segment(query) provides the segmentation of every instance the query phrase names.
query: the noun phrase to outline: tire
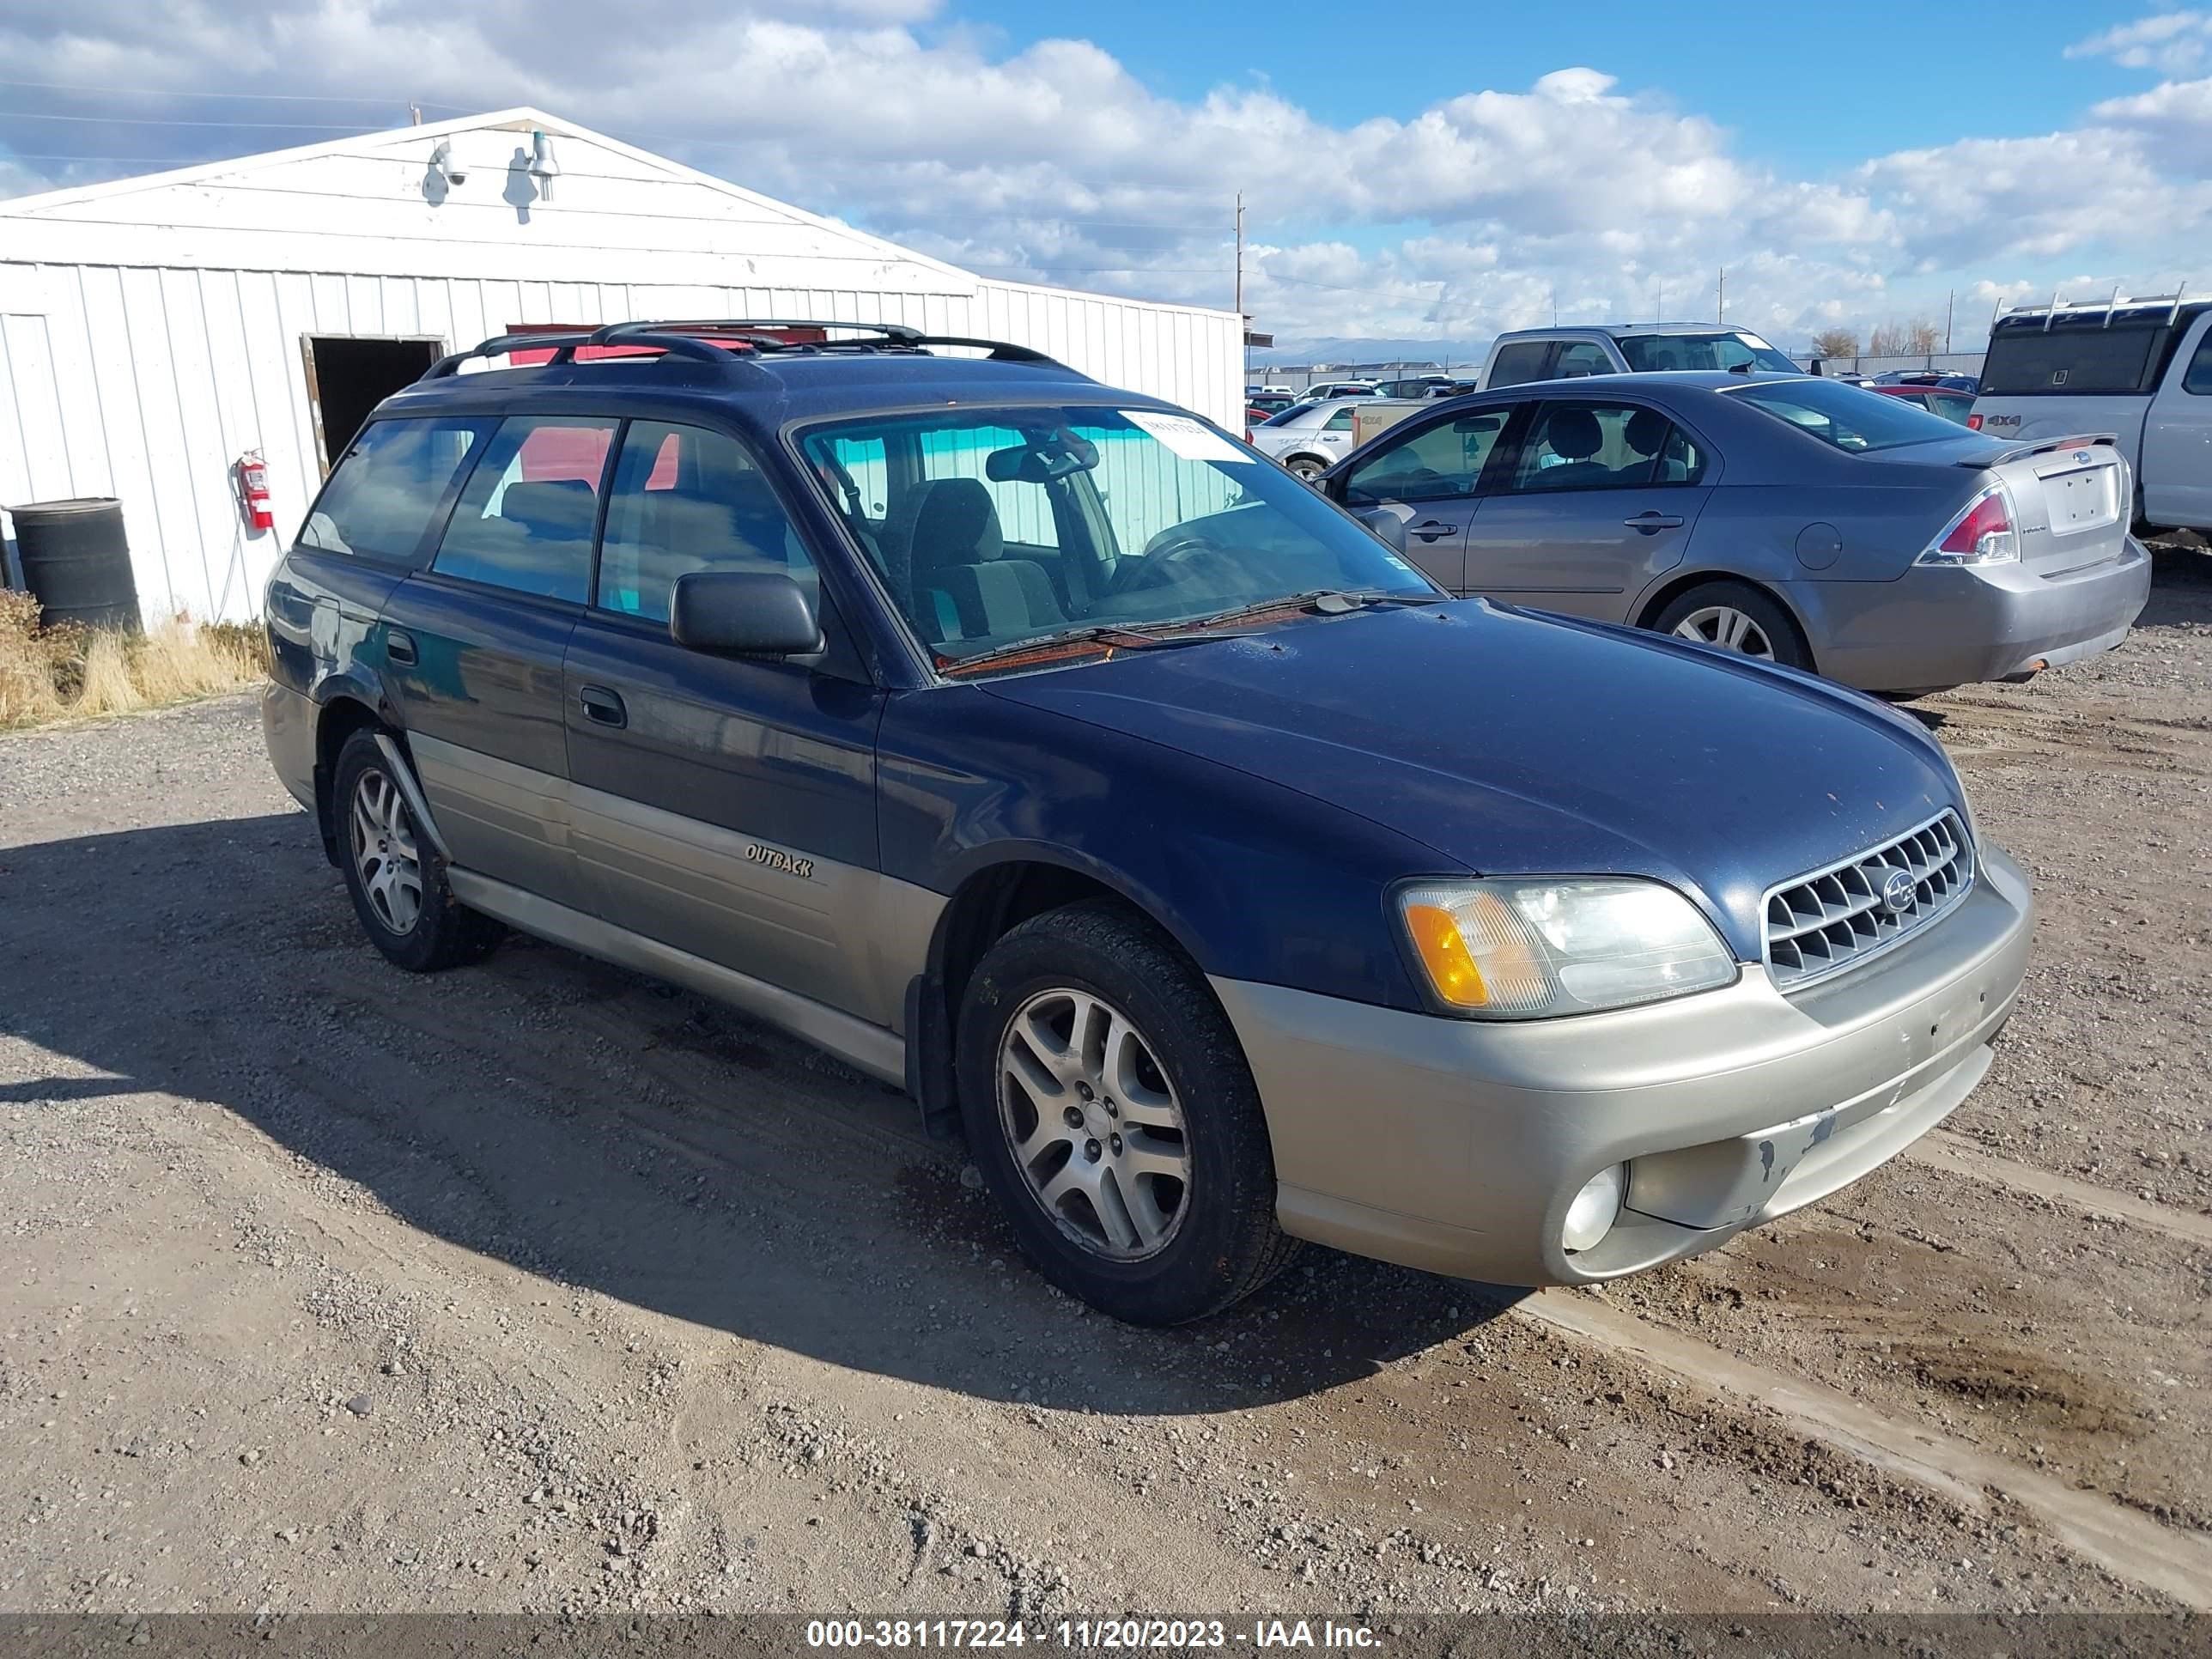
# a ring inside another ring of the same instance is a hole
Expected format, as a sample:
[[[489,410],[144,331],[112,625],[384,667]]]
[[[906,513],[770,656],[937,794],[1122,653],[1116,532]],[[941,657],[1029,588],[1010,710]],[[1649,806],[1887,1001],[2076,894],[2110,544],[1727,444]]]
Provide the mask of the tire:
[[[1674,635],[1797,669],[1812,671],[1815,665],[1793,617],[1780,603],[1759,589],[1741,582],[1719,580],[1698,585],[1676,597],[1648,624],[1653,631]]]
[[[1015,927],[992,945],[971,976],[961,1007],[957,1052],[962,1117],[970,1153],[1007,1214],[1022,1252],[1052,1284],[1119,1320],[1153,1327],[1186,1322],[1223,1310],[1266,1283],[1291,1260],[1297,1246],[1276,1226],[1276,1175],[1257,1090],[1232,1029],[1196,969],[1158,928],[1116,905],[1087,903],[1045,913]]]
[[[332,781],[331,809],[343,875],[357,915],[371,941],[390,962],[414,972],[434,972],[479,958],[496,940],[499,929],[490,919],[467,909],[454,897],[442,862],[424,842],[391,772],[391,766],[373,731],[362,730],[350,736],[341,749]]]
[[[1291,458],[1285,463],[1286,469],[1304,482],[1312,483],[1327,470],[1330,463],[1320,458],[1303,455]]]

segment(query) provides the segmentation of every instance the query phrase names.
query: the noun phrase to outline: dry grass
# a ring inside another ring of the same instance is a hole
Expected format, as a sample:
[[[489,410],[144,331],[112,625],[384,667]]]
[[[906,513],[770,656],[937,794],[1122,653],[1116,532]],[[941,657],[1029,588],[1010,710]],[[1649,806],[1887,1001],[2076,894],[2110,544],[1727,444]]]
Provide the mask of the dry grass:
[[[0,590],[0,730],[21,728],[61,720],[118,714],[247,687],[265,677],[266,661],[259,630],[243,624],[203,625],[179,615],[139,635],[88,630],[69,623],[41,627],[39,604],[26,594]]]

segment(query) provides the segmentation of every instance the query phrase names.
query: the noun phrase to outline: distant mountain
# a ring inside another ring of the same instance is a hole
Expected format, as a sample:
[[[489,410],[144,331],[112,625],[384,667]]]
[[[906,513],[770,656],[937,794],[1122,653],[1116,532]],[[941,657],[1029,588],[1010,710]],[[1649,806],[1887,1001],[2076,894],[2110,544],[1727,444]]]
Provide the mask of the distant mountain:
[[[1480,365],[1487,354],[1488,340],[1358,339],[1337,337],[1294,337],[1278,334],[1275,346],[1251,350],[1248,356],[1255,371],[1271,364],[1291,368],[1322,363],[1352,365],[1423,364]]]

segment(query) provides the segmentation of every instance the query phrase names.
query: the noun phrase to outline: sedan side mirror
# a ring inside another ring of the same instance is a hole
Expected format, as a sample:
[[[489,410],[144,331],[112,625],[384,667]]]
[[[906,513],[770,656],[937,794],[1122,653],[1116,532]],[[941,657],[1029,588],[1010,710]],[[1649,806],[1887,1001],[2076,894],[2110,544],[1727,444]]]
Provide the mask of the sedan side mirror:
[[[1395,553],[1402,556],[1407,552],[1405,515],[1387,504],[1356,510],[1352,515]]]
[[[674,585],[670,611],[670,635],[678,645],[702,653],[750,658],[779,659],[814,654],[825,647],[816,611],[798,583],[787,574],[763,572],[696,571],[680,576]]]

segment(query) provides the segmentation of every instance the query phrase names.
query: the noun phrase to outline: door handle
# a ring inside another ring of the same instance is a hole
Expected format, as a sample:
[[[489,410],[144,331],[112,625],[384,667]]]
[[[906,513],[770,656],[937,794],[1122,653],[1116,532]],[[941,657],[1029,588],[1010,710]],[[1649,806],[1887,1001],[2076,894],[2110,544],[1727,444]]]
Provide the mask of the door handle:
[[[611,690],[597,686],[584,686],[580,690],[580,703],[586,717],[596,723],[618,728],[627,726],[626,708],[620,696]]]
[[[387,660],[395,665],[410,666],[417,665],[418,656],[416,642],[412,636],[401,629],[389,629],[386,636]]]
[[[1626,526],[1649,533],[1662,529],[1679,527],[1686,521],[1680,515],[1664,514],[1650,509],[1643,514],[1626,519],[1622,521]]]
[[[1432,519],[1408,526],[1407,533],[1425,541],[1431,541],[1459,533],[1460,526],[1439,520]]]

